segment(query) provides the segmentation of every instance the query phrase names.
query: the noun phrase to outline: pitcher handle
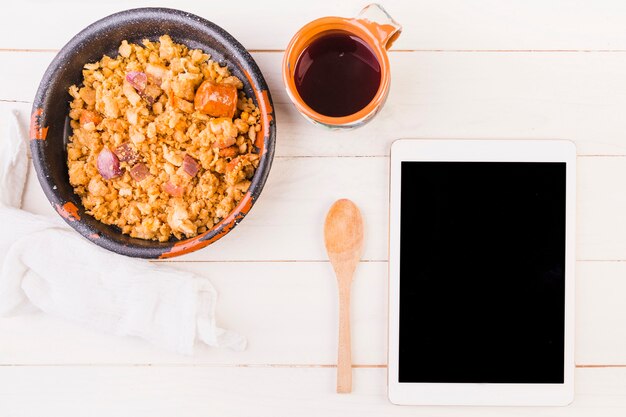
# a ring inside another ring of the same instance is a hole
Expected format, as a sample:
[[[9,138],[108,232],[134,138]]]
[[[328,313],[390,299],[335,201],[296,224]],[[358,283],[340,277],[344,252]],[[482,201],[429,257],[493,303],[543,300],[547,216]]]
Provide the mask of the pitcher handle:
[[[373,3],[364,7],[356,18],[357,20],[361,21],[378,40],[383,47],[388,50],[399,36],[402,30],[402,26],[391,17],[381,5]]]

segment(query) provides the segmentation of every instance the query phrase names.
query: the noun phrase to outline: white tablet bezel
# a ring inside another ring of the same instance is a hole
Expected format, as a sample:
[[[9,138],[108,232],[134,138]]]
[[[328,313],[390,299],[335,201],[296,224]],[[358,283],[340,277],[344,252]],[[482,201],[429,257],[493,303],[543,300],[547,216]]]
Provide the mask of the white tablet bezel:
[[[402,139],[394,142],[391,148],[389,274],[389,314],[388,391],[390,401],[395,404],[432,405],[533,405],[568,405],[574,398],[574,324],[575,206],[576,150],[573,142],[562,140],[443,140]],[[399,286],[401,167],[402,161],[463,161],[516,162],[566,162],[566,236],[564,384],[497,384],[475,383],[398,383],[399,319]]]

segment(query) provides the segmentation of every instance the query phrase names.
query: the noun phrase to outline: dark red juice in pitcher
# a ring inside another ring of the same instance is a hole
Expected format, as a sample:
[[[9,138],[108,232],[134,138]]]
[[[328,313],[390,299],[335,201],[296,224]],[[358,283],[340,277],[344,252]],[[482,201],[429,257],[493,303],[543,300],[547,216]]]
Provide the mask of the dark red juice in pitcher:
[[[296,88],[303,101],[314,111],[323,115],[333,117],[340,117],[354,114],[368,105],[376,94],[381,82],[381,68],[376,56],[369,46],[360,38],[347,32],[339,31],[333,31],[314,40],[302,52],[298,59],[295,71],[294,78]]]

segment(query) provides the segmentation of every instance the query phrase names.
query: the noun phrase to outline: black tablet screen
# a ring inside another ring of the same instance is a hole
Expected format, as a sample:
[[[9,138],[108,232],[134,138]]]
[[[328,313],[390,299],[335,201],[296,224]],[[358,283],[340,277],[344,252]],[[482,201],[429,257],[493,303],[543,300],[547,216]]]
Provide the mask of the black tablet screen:
[[[564,369],[566,163],[442,162],[402,162],[401,205],[399,382],[448,383],[563,383]]]

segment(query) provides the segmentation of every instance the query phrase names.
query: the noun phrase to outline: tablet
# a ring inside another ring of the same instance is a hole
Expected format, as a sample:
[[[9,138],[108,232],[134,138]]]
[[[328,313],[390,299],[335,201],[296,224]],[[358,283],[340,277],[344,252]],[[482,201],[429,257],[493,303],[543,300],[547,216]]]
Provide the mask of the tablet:
[[[397,140],[391,147],[389,290],[390,300],[388,383],[390,401],[397,404],[452,405],[565,405],[573,400],[574,346],[574,251],[576,152],[573,142],[549,140],[524,141],[512,140]]]

